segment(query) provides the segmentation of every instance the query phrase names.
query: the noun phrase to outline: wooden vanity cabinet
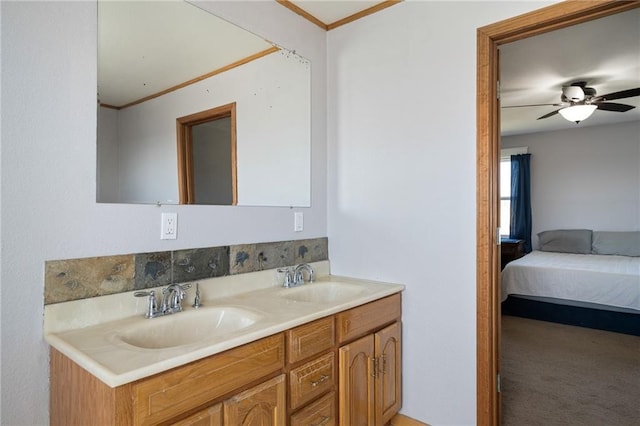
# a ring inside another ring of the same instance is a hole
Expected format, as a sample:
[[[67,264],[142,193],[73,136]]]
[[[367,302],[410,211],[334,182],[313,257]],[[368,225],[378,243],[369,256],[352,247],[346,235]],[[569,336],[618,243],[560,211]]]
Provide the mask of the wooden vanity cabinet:
[[[253,385],[260,387],[263,380],[282,372],[285,360],[284,335],[280,333],[233,349],[115,388],[111,388],[54,349],[51,354],[51,394],[50,425],[87,425],[94,424],[119,426],[124,425],[142,426],[174,424],[193,411],[197,411],[197,418],[189,420],[184,424],[217,425],[216,408],[207,408],[202,411],[197,410],[231,398]],[[276,399],[278,413],[286,414],[286,405],[283,396]],[[254,399],[255,392],[246,396],[248,402],[236,403],[239,417],[242,409]],[[284,375],[280,374],[279,390],[286,393]],[[234,410],[223,405],[225,417]],[[262,403],[262,396],[255,396]]]
[[[386,425],[399,410],[401,402],[401,295],[397,294],[341,312],[147,378],[114,388],[108,386],[55,349],[51,348],[51,394],[50,425],[87,425],[92,424],[122,426],[165,425],[194,426],[303,426],[316,425],[371,426]]]
[[[339,402],[340,424],[354,426],[385,426],[399,410],[401,405],[401,325],[400,320],[401,310],[399,294],[344,312],[337,315],[338,333],[340,343],[349,342],[339,347]]]

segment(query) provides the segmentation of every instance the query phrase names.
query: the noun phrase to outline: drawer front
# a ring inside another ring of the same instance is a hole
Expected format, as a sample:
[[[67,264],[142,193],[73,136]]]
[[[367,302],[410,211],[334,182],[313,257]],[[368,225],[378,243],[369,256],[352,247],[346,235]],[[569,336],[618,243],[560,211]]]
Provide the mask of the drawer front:
[[[337,314],[337,339],[340,344],[349,341],[366,334],[382,326],[401,318],[401,295],[398,293],[382,299]]]
[[[291,417],[291,426],[337,426],[335,393],[331,392],[298,412]]]
[[[501,254],[510,255],[514,255],[516,252],[517,254],[517,249],[515,246],[509,245],[505,245],[503,244],[501,248]]]
[[[334,345],[335,339],[334,317],[327,317],[295,328],[287,331],[287,339],[288,359],[289,363],[295,363],[323,352],[330,349]]]
[[[284,335],[281,333],[210,357],[135,383],[132,388],[134,400],[134,425],[150,425],[164,422],[185,412],[194,409],[262,377],[284,368]]]
[[[306,363],[290,372],[290,386],[291,408],[294,410],[314,398],[329,390],[334,386],[336,369],[335,364],[335,354],[332,352]]]

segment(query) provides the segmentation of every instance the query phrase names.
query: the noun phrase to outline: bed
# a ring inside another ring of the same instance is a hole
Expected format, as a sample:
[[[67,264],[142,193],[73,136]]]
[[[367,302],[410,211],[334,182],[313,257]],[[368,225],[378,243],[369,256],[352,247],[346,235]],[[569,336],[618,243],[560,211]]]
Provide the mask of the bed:
[[[553,230],[538,234],[541,248],[507,264],[502,273],[502,313],[639,335],[640,335],[640,232],[602,232],[587,230]]]

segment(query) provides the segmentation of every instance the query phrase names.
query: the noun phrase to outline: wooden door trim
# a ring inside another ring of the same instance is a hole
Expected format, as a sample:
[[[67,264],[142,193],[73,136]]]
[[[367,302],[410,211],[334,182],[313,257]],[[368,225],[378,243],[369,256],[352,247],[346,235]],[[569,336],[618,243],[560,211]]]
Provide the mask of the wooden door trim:
[[[230,118],[231,169],[232,205],[237,205],[237,158],[236,113],[236,102],[231,103],[182,117],[176,119],[177,139],[178,177],[179,201],[180,204],[195,204],[195,187],[193,163],[193,152],[192,127],[199,124],[224,118]]]
[[[496,339],[500,324],[499,311],[499,271],[500,253],[496,242],[499,214],[499,182],[498,178],[499,162],[499,114],[497,96],[498,61],[497,50],[499,45],[640,7],[640,1],[595,0],[591,1],[566,1],[477,29],[477,198],[476,241],[477,257],[476,262],[477,310],[477,425],[497,425],[499,421],[499,408],[496,388],[498,353]]]

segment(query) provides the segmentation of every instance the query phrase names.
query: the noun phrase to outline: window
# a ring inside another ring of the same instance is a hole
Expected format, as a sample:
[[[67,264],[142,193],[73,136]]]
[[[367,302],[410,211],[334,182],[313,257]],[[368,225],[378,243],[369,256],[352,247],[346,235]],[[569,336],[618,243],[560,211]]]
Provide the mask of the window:
[[[511,188],[511,155],[523,154],[528,153],[528,149],[527,147],[503,149],[501,149],[500,174],[500,235],[503,236],[508,237],[510,232]]]

